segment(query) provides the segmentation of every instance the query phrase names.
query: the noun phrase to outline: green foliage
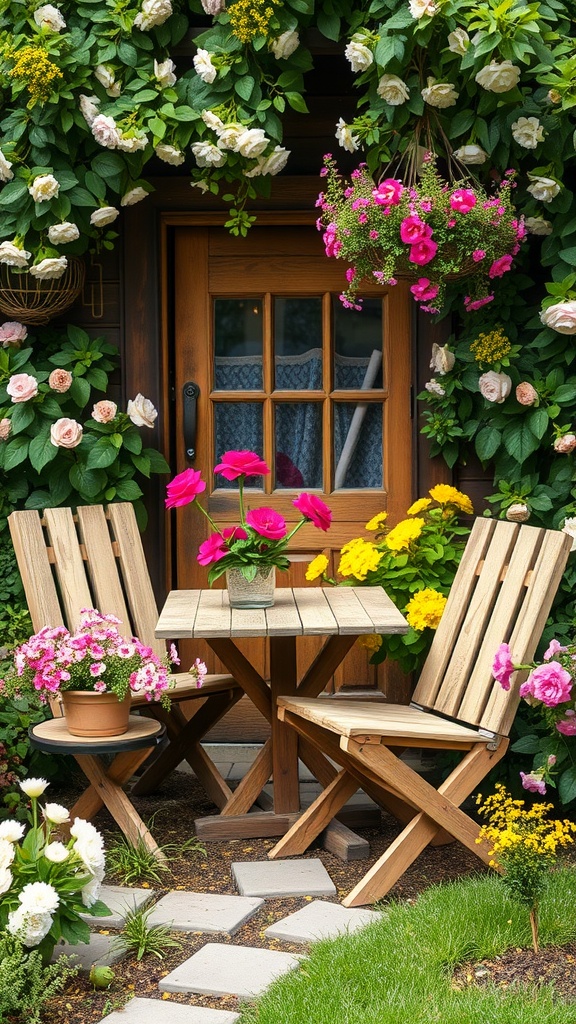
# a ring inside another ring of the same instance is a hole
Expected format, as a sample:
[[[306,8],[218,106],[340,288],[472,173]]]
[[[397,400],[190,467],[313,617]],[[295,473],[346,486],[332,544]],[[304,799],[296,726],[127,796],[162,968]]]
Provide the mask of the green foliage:
[[[114,939],[112,944],[113,948],[126,953],[131,952],[139,962],[145,956],[155,956],[162,961],[168,949],[181,947],[181,941],[171,936],[169,925],[149,925],[148,920],[153,908],[147,910],[139,909],[130,909],[126,914],[122,933]]]
[[[36,702],[25,697],[15,699],[3,698],[0,702],[0,734],[3,738],[0,742],[0,819],[7,817],[15,817],[21,821],[27,818],[27,803],[18,786],[19,780],[29,774],[33,775],[37,773],[51,779],[58,777],[61,767],[61,761],[58,757],[41,754],[30,747],[28,733],[30,727],[44,720],[49,714],[46,709],[38,709]]]
[[[78,968],[71,965],[69,958],[61,955],[54,964],[44,965],[41,954],[36,950],[29,950],[8,933],[4,932],[0,934],[0,1021],[10,1021],[14,1024],[41,1024],[45,1005],[62,991],[68,981],[78,973]]]
[[[119,836],[116,840],[110,843],[107,853],[107,873],[117,879],[121,884],[132,885],[139,882],[162,883],[164,874],[171,872],[170,861],[184,857],[206,856],[206,850],[199,840],[193,837],[182,843],[170,842],[159,847],[167,860],[159,860],[157,856],[146,847],[145,843],[140,839],[135,846],[123,836]],[[149,827],[153,829],[153,818],[149,823]]]

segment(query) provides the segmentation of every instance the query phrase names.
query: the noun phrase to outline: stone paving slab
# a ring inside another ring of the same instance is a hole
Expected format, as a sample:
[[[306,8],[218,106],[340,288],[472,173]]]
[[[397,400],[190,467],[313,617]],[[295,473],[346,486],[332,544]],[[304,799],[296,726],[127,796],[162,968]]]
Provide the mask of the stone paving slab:
[[[266,938],[292,942],[308,943],[355,931],[382,918],[380,913],[363,909],[349,909],[334,903],[316,900],[294,913],[268,927],[265,931]]]
[[[124,955],[122,950],[111,950],[113,937],[92,932],[89,943],[80,943],[76,945],[71,945],[66,942],[61,942],[56,945],[52,959],[53,961],[63,954],[72,958],[74,963],[82,971],[89,971],[93,964],[103,965],[107,966],[112,965]]]
[[[273,897],[296,896],[300,895],[317,896],[335,895],[337,890],[322,862],[319,858],[270,861],[236,862],[231,864],[232,875],[242,896]]]
[[[159,982],[159,990],[171,992],[189,992],[208,995],[235,995],[241,998],[251,998],[260,994],[278,977],[298,966],[300,958],[292,954],[258,948],[208,943]]]
[[[181,891],[173,891],[161,898],[151,912],[147,920],[149,926],[160,925],[167,925],[174,931],[198,931],[210,933],[224,932],[230,935],[235,934],[242,925],[256,913],[264,901],[259,898],[249,898],[241,896]]]
[[[99,1024],[233,1024],[240,1018],[238,1013],[210,1008],[186,1006],[181,1004],[156,999],[134,998],[123,1009],[114,1011],[103,1019]]]
[[[86,914],[80,915],[89,925],[94,930],[102,927],[120,929],[124,927],[127,910],[133,911],[143,907],[154,895],[153,890],[118,886],[103,885],[100,891],[99,899],[108,906],[112,913],[104,917],[96,917]]]

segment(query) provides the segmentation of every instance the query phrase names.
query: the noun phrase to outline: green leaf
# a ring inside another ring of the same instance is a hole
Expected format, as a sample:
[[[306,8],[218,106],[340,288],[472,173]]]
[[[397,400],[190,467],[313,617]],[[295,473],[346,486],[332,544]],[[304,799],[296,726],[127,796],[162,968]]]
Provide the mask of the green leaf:
[[[570,248],[561,250],[560,254],[560,258],[571,266],[576,266],[576,247],[572,247]]]
[[[560,798],[563,804],[568,804],[576,798],[576,766],[571,766],[560,776],[558,788]]]
[[[467,132],[468,132],[475,120],[475,113],[469,110],[465,110],[458,113],[450,122],[448,134],[449,139],[455,138]]]
[[[248,75],[245,75],[237,80],[234,85],[235,92],[247,103],[249,100],[255,85],[255,79]]]
[[[502,437],[501,433],[497,428],[488,426],[480,430],[475,440],[476,452],[481,461],[485,462],[491,459],[495,454],[502,442]]]
[[[335,41],[339,41],[340,29],[340,17],[334,13],[326,13],[319,10],[317,17],[317,29],[327,38]]]
[[[0,206],[7,206],[14,202],[19,201],[27,192],[27,185],[21,180],[14,180],[3,186],[3,187],[0,193]]]
[[[119,481],[116,486],[116,491],[119,498],[129,501],[135,501],[142,496],[142,492],[136,481],[130,479]]]
[[[52,444],[49,432],[44,431],[31,441],[29,449],[29,458],[33,467],[38,473],[58,455],[58,447]]]
[[[29,443],[29,438],[21,436],[19,436],[7,442],[4,460],[4,471],[8,472],[16,467],[26,460],[28,455]]]
[[[118,453],[117,449],[110,441],[108,437],[103,437],[97,441],[95,445],[90,450],[86,464],[89,469],[107,468],[115,462],[118,457]]]
[[[19,434],[35,420],[35,407],[30,403],[17,403],[14,407],[11,418],[13,434]]]
[[[540,440],[544,437],[549,425],[549,417],[546,409],[539,408],[532,410],[527,418],[528,425],[533,434]]]
[[[132,453],[137,455],[141,453],[143,445],[142,438],[139,432],[135,429],[128,429],[123,435],[123,444],[126,449]]]
[[[142,454],[146,456],[150,463],[150,471],[153,473],[168,473],[171,471],[169,465],[163,455],[156,450],[147,448],[143,450]]]
[[[87,170],[85,177],[85,186],[90,192],[100,200],[104,200],[106,195],[106,184],[100,176],[91,170]]]
[[[84,464],[78,462],[70,469],[70,480],[73,486],[82,497],[89,499],[96,497],[106,483],[106,477],[103,471],[95,470],[87,468]]]
[[[85,375],[86,380],[90,383],[91,386],[100,391],[105,391],[108,385],[108,376],[104,371],[96,367],[92,366],[87,371]]]
[[[516,422],[507,426],[504,430],[503,435],[503,439],[506,450],[513,459],[520,464],[524,462],[539,446],[539,442],[530,429],[527,422],[516,423]]]
[[[573,402],[576,397],[576,386],[569,384],[563,384],[557,388],[553,396],[554,401],[559,404]]]
[[[300,113],[309,113],[308,108],[304,99],[300,93],[294,92],[286,92],[285,97],[291,108]]]
[[[537,753],[540,748],[540,740],[538,736],[531,734],[520,738],[512,745],[510,749],[516,752],[525,753]]]
[[[77,406],[83,409],[89,400],[91,391],[90,385],[86,379],[82,377],[75,377],[70,388],[68,393]]]

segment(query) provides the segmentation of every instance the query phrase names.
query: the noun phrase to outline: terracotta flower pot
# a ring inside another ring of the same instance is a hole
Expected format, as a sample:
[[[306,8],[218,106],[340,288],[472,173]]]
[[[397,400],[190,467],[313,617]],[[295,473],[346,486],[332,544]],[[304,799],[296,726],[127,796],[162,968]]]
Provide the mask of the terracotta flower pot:
[[[124,734],[128,730],[131,701],[130,691],[121,702],[115,694],[110,692],[98,693],[90,691],[80,691],[71,690],[62,692],[62,697],[67,728],[72,735],[81,736],[112,736]]]

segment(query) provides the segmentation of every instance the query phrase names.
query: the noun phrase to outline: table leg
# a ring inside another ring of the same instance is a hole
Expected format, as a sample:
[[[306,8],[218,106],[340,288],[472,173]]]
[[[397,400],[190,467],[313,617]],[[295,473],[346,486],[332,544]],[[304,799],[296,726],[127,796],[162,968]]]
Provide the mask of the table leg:
[[[276,712],[277,696],[295,695],[297,690],[296,637],[292,636],[270,637],[270,661],[272,714],[272,749],[274,796],[274,812],[279,813],[295,812],[299,810],[298,749],[298,738],[296,732],[279,720]]]

